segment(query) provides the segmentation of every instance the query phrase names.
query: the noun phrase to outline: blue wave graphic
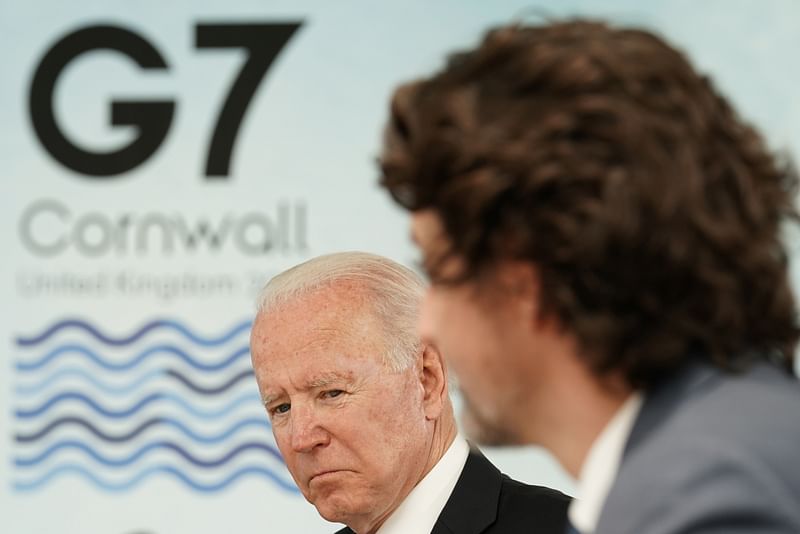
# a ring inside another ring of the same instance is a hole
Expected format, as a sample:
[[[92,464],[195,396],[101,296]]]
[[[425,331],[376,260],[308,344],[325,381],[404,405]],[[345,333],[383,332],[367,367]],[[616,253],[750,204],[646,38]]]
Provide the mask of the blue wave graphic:
[[[92,423],[82,417],[74,416],[67,416],[53,420],[42,428],[29,434],[23,434],[19,433],[15,435],[15,440],[20,443],[29,443],[38,441],[62,426],[76,426],[84,428],[98,438],[106,442],[113,443],[127,442],[134,439],[147,430],[154,427],[164,426],[177,429],[186,437],[203,444],[217,444],[229,439],[241,430],[248,427],[261,427],[267,430],[271,427],[266,417],[255,418],[255,417],[246,418],[215,434],[203,434],[195,431],[176,419],[165,417],[159,417],[148,419],[130,431],[118,434],[107,433],[99,429]]]
[[[171,478],[187,488],[204,493],[220,492],[243,477],[260,478],[288,493],[300,493],[283,469],[284,461],[269,434],[270,425],[265,414],[257,418],[253,408],[263,411],[251,367],[240,364],[242,359],[249,359],[249,345],[241,338],[253,326],[250,320],[236,322],[224,332],[201,332],[174,318],[157,317],[117,336],[83,318],[72,316],[57,320],[32,335],[16,335],[17,348],[14,416],[19,426],[14,436],[17,449],[11,459],[17,472],[11,482],[17,492],[32,492],[61,477],[82,480],[106,492],[126,492],[153,478]],[[214,431],[191,424],[214,419],[227,426],[214,425]],[[168,332],[174,340],[165,340],[157,333]],[[218,445],[214,451],[203,450],[208,443]],[[81,340],[71,340],[70,332],[81,334]],[[114,444],[129,444],[124,450],[114,449]],[[212,376],[198,376],[198,372],[216,373]]]
[[[21,397],[34,395],[49,388],[66,378],[71,377],[80,378],[105,394],[114,397],[125,396],[151,382],[163,377],[171,377],[184,385],[196,393],[203,395],[213,395],[222,393],[231,388],[239,382],[254,375],[252,370],[244,370],[232,377],[222,384],[214,387],[204,387],[193,382],[185,375],[174,369],[167,369],[153,370],[138,377],[124,385],[116,385],[103,382],[84,370],[76,367],[65,367],[42,380],[37,383],[23,386],[18,384],[14,391]]]
[[[165,375],[165,371],[162,369],[150,371],[136,378],[125,385],[114,385],[105,383],[99,380],[93,375],[80,368],[74,367],[65,367],[40,381],[34,384],[26,385],[16,385],[15,390],[16,394],[20,396],[29,396],[34,395],[49,388],[65,378],[74,377],[80,378],[105,394],[113,396],[124,396]]]
[[[86,331],[98,340],[108,345],[117,346],[131,345],[151,331],[159,329],[169,329],[177,331],[185,337],[198,345],[205,346],[217,346],[223,344],[251,327],[251,321],[246,321],[232,327],[228,332],[217,337],[202,337],[196,334],[183,324],[175,320],[161,319],[151,321],[129,336],[115,338],[106,335],[87,322],[80,319],[65,319],[57,322],[38,335],[28,337],[22,336],[17,337],[16,342],[18,346],[32,346],[42,343],[61,330],[72,328]]]
[[[201,410],[192,405],[180,396],[170,393],[153,393],[140,400],[131,407],[120,410],[112,410],[105,408],[89,397],[79,392],[67,391],[58,394],[47,400],[38,407],[26,410],[21,408],[14,411],[17,418],[24,419],[34,418],[47,412],[51,407],[68,400],[77,400],[90,407],[99,414],[109,418],[119,419],[129,417],[135,414],[148,405],[158,401],[168,401],[177,405],[193,416],[203,419],[216,419],[228,415],[242,405],[260,403],[260,396],[254,392],[249,392],[241,395],[223,407],[215,410]]]
[[[102,479],[83,467],[71,464],[67,464],[56,467],[39,478],[26,482],[14,481],[14,489],[18,491],[30,491],[35,490],[51,481],[51,479],[68,474],[76,474],[88,480],[98,487],[109,492],[122,492],[130,490],[152,475],[159,474],[171,475],[198,492],[213,493],[222,490],[240,478],[247,475],[256,475],[269,479],[285,491],[295,494],[299,493],[297,487],[292,483],[285,480],[271,470],[262,466],[246,466],[234,472],[219,482],[213,483],[202,483],[194,480],[180,470],[170,465],[162,464],[149,467],[126,481],[113,483]]]
[[[250,369],[246,369],[231,377],[221,385],[213,387],[207,387],[198,385],[179,372],[174,370],[168,370],[166,374],[180,382],[195,393],[202,395],[214,395],[219,394],[232,387],[239,382],[247,378],[254,377],[254,372]]]
[[[96,364],[108,371],[128,371],[141,364],[148,358],[159,353],[165,353],[174,355],[196,369],[203,371],[216,371],[226,368],[240,358],[249,354],[249,347],[245,346],[238,348],[221,361],[211,364],[200,362],[178,347],[168,344],[156,345],[141,352],[126,362],[116,363],[107,361],[90,349],[79,344],[65,344],[55,348],[38,360],[31,362],[17,362],[16,369],[25,372],[37,370],[46,365],[56,358],[71,353],[81,354]]]
[[[257,450],[272,456],[283,464],[283,459],[278,450],[266,444],[258,442],[247,442],[239,445],[216,459],[202,459],[192,454],[177,444],[170,441],[160,441],[149,443],[126,457],[120,458],[112,458],[104,456],[83,442],[72,440],[65,440],[54,444],[39,454],[34,456],[15,458],[14,462],[17,467],[33,467],[59,451],[68,449],[79,450],[99,463],[107,467],[123,467],[131,465],[153,450],[171,450],[199,468],[216,468],[224,465],[243,452],[250,450]]]

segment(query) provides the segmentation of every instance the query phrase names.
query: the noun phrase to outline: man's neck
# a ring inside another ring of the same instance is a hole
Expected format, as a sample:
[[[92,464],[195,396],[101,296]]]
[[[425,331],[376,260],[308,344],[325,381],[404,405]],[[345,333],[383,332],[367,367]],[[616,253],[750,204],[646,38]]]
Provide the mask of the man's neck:
[[[539,443],[551,451],[568,472],[576,479],[592,445],[609,422],[633,392],[620,376],[598,379],[587,369],[583,368],[565,376],[554,384],[549,396],[548,409],[539,412],[547,414],[536,422],[535,435],[531,440]]]
[[[442,417],[435,422],[433,435],[430,444],[427,455],[428,459],[422,473],[417,482],[423,479],[438,462],[450,447],[457,435],[457,428],[454,415],[451,408],[450,413]]]
[[[457,435],[457,428],[454,415],[451,407],[449,413],[435,421],[433,431],[424,454],[427,458],[421,469],[414,478],[414,484],[408,488],[400,502],[419,484],[444,455],[452,444]],[[357,534],[375,534],[394,510],[393,508],[377,519],[367,520],[360,524],[347,524]]]

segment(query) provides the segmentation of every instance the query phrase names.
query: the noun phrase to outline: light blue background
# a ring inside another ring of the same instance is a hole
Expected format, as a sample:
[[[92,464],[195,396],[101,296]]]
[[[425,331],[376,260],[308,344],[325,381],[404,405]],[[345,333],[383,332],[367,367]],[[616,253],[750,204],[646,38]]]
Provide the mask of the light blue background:
[[[274,1],[17,1],[3,0],[0,4],[0,165],[0,248],[5,254],[0,266],[0,323],[5,371],[0,374],[0,405],[16,407],[13,364],[17,355],[13,339],[65,316],[80,315],[122,335],[152,315],[178,317],[202,331],[217,332],[252,313],[253,288],[248,284],[310,256],[345,249],[369,250],[411,264],[415,254],[407,239],[406,217],[376,186],[374,161],[390,93],[397,84],[439,68],[447,52],[475,44],[487,27],[520,19],[538,21],[543,16],[596,15],[657,30],[688,52],[697,66],[709,73],[744,116],[761,128],[774,148],[800,154],[800,62],[800,4],[792,0],[638,1],[594,2],[564,1]],[[63,477],[34,493],[16,493],[12,490],[15,424],[10,408],[0,412],[0,530],[13,534],[51,533],[124,534],[331,532],[336,528],[320,520],[311,506],[259,479],[244,479],[213,495],[198,495],[170,478],[152,478],[127,493],[108,495],[80,478]],[[278,202],[304,202],[308,211],[308,250],[253,258],[228,247],[222,253],[118,254],[88,259],[71,251],[49,259],[36,258],[21,246],[17,231],[24,208],[40,198],[59,199],[75,213],[98,212],[111,217],[152,212],[218,220],[227,213],[275,212]],[[107,126],[110,99],[145,96],[174,98],[178,103],[173,125],[163,146],[145,164],[122,177],[102,183],[79,177],[55,163],[37,143],[27,115],[27,94],[35,65],[54,40],[86,24],[115,23],[139,32],[159,48],[171,70],[142,75],[129,61],[115,54],[99,53],[84,56],[65,71],[56,89],[56,117],[72,137],[93,148],[121,146],[133,133]],[[201,176],[213,121],[242,58],[236,51],[195,51],[193,31],[195,23],[300,20],[305,24],[276,61],[252,102],[238,135],[229,179],[211,183]],[[22,297],[15,285],[20,273],[126,272],[228,274],[244,281],[239,291],[229,296],[163,299],[147,294],[123,301],[110,297]],[[572,483],[546,453],[534,449],[488,450],[488,454],[503,470],[519,479],[572,491]]]

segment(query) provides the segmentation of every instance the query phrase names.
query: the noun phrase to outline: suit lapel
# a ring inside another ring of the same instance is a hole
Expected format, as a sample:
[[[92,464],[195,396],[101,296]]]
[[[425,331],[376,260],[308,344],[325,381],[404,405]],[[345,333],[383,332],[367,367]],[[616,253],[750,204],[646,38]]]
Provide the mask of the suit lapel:
[[[502,481],[502,476],[499,470],[495,467],[479,452],[475,450],[471,450],[463,470],[450,497],[446,503],[430,534],[478,534],[482,532],[496,520]]]
[[[619,491],[618,481],[624,476],[627,465],[627,461],[639,447],[645,448],[649,439],[654,435],[654,430],[664,423],[694,391],[715,375],[708,367],[696,362],[692,362],[672,376],[665,379],[658,385],[645,394],[644,401],[631,430],[625,445],[619,467],[614,480],[604,502],[602,510],[598,518],[595,532],[607,532],[606,516],[620,498],[616,496]]]
[[[625,447],[622,462],[638,446],[646,441],[652,430],[663,423],[665,418],[677,410],[678,405],[684,402],[698,390],[707,386],[707,382],[719,376],[719,372],[713,369],[710,365],[699,362],[692,362],[670,380],[666,380],[647,394],[640,412],[635,422]]]

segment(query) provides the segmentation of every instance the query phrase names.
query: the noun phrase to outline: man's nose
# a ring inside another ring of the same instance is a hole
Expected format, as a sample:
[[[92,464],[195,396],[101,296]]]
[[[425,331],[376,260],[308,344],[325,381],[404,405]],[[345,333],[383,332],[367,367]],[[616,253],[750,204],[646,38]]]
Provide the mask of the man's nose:
[[[291,432],[290,445],[295,452],[311,452],[314,448],[324,446],[328,444],[330,440],[330,435],[322,425],[313,408],[305,407],[297,407],[293,406],[291,416]]]

